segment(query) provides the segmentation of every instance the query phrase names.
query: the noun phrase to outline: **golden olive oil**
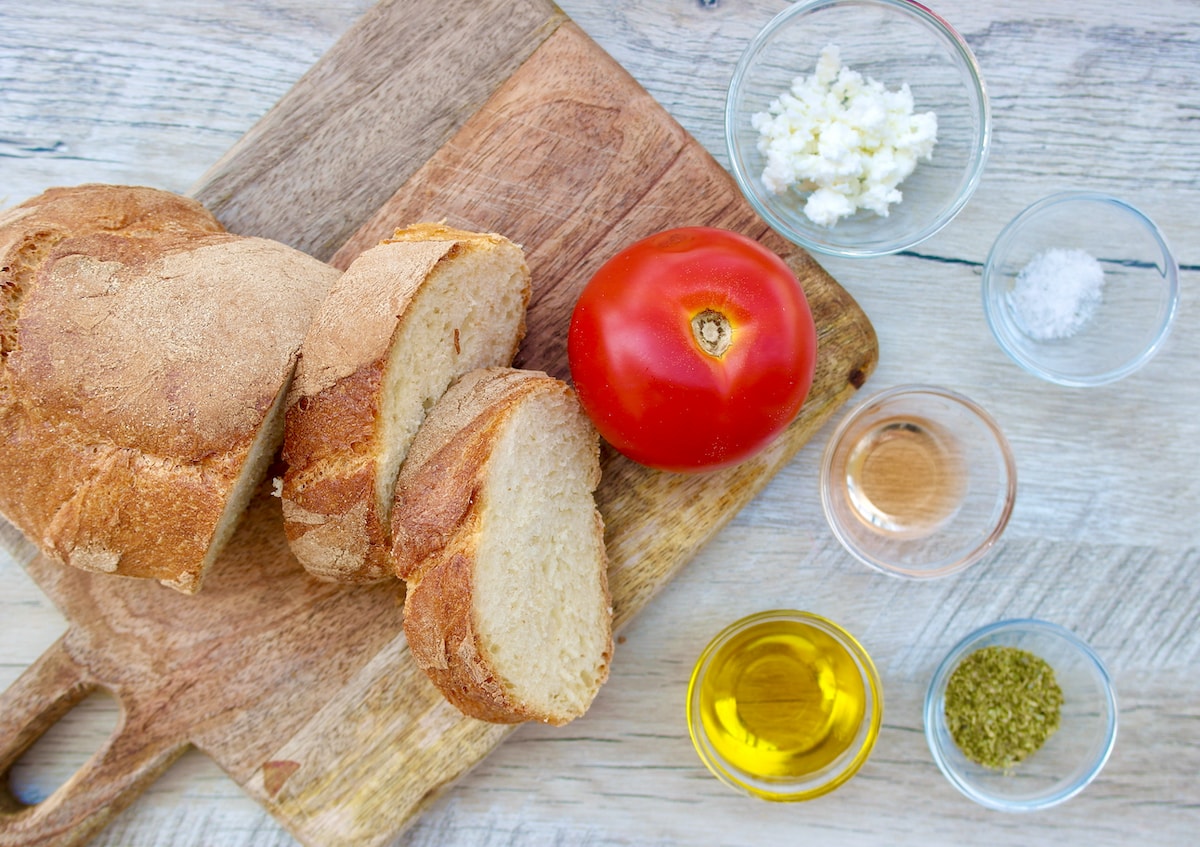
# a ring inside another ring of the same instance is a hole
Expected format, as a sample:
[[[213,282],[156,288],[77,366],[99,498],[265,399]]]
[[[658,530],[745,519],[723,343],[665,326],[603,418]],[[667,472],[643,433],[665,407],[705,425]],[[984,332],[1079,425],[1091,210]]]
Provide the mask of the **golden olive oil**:
[[[862,671],[846,648],[826,632],[801,620],[769,619],[736,634],[713,652],[703,676],[694,683],[699,686],[698,711],[703,730],[716,753],[734,768],[763,779],[782,780],[799,778],[825,768],[853,746],[867,710],[870,694],[864,687]],[[877,732],[876,723],[868,731]]]

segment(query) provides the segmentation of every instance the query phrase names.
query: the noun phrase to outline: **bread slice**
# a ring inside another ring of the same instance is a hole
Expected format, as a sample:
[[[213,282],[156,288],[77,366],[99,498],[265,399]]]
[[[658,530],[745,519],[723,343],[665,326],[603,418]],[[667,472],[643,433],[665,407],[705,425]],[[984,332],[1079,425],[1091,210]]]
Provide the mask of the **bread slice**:
[[[561,726],[585,712],[607,676],[612,652],[612,614],[602,522],[593,498],[600,476],[598,437],[568,384],[540,372],[495,367],[469,373],[447,391],[418,433],[398,480],[393,517],[393,555],[398,574],[407,584],[404,627],[413,656],[451,703],[470,717],[501,724],[537,720]]]
[[[339,271],[277,242],[217,233],[190,201],[159,198],[163,209],[179,207],[183,215],[79,233],[46,233],[34,214],[8,218],[8,243],[36,244],[45,256],[21,267],[7,302],[12,326],[0,379],[0,429],[6,445],[0,453],[0,510],[51,558],[86,570],[159,580],[185,593],[196,592],[281,443],[283,405],[303,333]],[[69,197],[84,218],[94,200],[98,220],[106,216],[104,203],[145,190],[88,188]]]
[[[456,377],[475,368],[511,363],[524,332],[526,307],[530,294],[530,275],[521,248],[499,235],[463,231],[436,224],[420,224],[397,231],[393,237],[359,255],[334,287],[304,340],[296,381],[289,398],[283,452],[286,468],[281,487],[286,532],[293,552],[310,573],[323,580],[346,583],[369,583],[392,577],[389,523],[396,477],[412,440],[427,411]]]

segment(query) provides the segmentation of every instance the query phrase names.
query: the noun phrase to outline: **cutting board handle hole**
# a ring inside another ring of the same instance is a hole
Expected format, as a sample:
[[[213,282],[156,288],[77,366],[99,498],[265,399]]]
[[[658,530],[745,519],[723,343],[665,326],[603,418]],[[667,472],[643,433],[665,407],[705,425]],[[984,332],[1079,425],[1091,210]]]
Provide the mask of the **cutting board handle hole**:
[[[105,747],[116,731],[120,720],[121,709],[117,700],[104,688],[95,688],[47,728],[13,763],[5,775],[5,797],[0,797],[0,810],[6,806],[27,807],[39,804],[55,793],[91,758],[91,754],[76,754],[71,751],[93,750],[98,751]]]

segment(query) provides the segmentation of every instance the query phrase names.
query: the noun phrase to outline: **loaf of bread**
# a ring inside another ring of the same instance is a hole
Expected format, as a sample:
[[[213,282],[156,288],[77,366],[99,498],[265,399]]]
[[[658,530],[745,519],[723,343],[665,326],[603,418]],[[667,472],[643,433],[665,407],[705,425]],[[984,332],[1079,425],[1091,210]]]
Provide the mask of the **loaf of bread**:
[[[521,248],[499,235],[463,231],[436,224],[418,224],[396,232],[393,237],[359,255],[334,287],[304,339],[297,376],[288,401],[283,457],[286,467],[281,488],[286,532],[293,552],[310,573],[323,580],[346,583],[368,583],[394,577],[390,559],[390,517],[397,474],[425,414],[457,376],[477,368],[511,363],[523,334],[531,279]]]
[[[106,186],[53,190],[6,213],[0,220],[4,310],[3,364],[0,370],[0,511],[51,558],[86,570],[159,580],[183,592],[196,592],[281,443],[284,401],[303,334],[339,271],[274,241],[230,235],[195,202],[153,189]]]
[[[470,372],[450,388],[432,410],[415,439],[398,481],[393,516],[393,556],[398,575],[407,582],[404,628],[413,656],[451,703],[471,717],[502,724],[534,720],[561,725],[585,713],[607,675],[612,651],[612,614],[602,522],[593,497],[600,476],[598,436],[568,385],[541,372],[496,368]]]

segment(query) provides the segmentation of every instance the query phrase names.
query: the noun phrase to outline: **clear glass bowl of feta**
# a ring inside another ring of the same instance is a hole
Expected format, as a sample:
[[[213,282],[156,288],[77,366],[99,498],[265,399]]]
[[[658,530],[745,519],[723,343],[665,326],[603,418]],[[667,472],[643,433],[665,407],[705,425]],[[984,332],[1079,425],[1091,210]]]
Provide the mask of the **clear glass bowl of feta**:
[[[943,19],[920,4],[903,0],[801,0],[774,17],[749,45],[735,68],[726,101],[725,127],[731,171],[748,201],[774,230],[808,250],[844,257],[870,257],[899,252],[922,242],[946,226],[966,204],[980,181],[990,149],[991,122],[988,98],[977,61],[963,38]]]
[[[1100,386],[1124,378],[1148,363],[1166,342],[1179,303],[1178,264],[1162,232],[1146,214],[1123,200],[1100,192],[1070,191],[1046,196],[1019,213],[999,234],[984,265],[982,289],[985,317],[1001,349],[1027,372],[1051,382],[1070,387]]]

